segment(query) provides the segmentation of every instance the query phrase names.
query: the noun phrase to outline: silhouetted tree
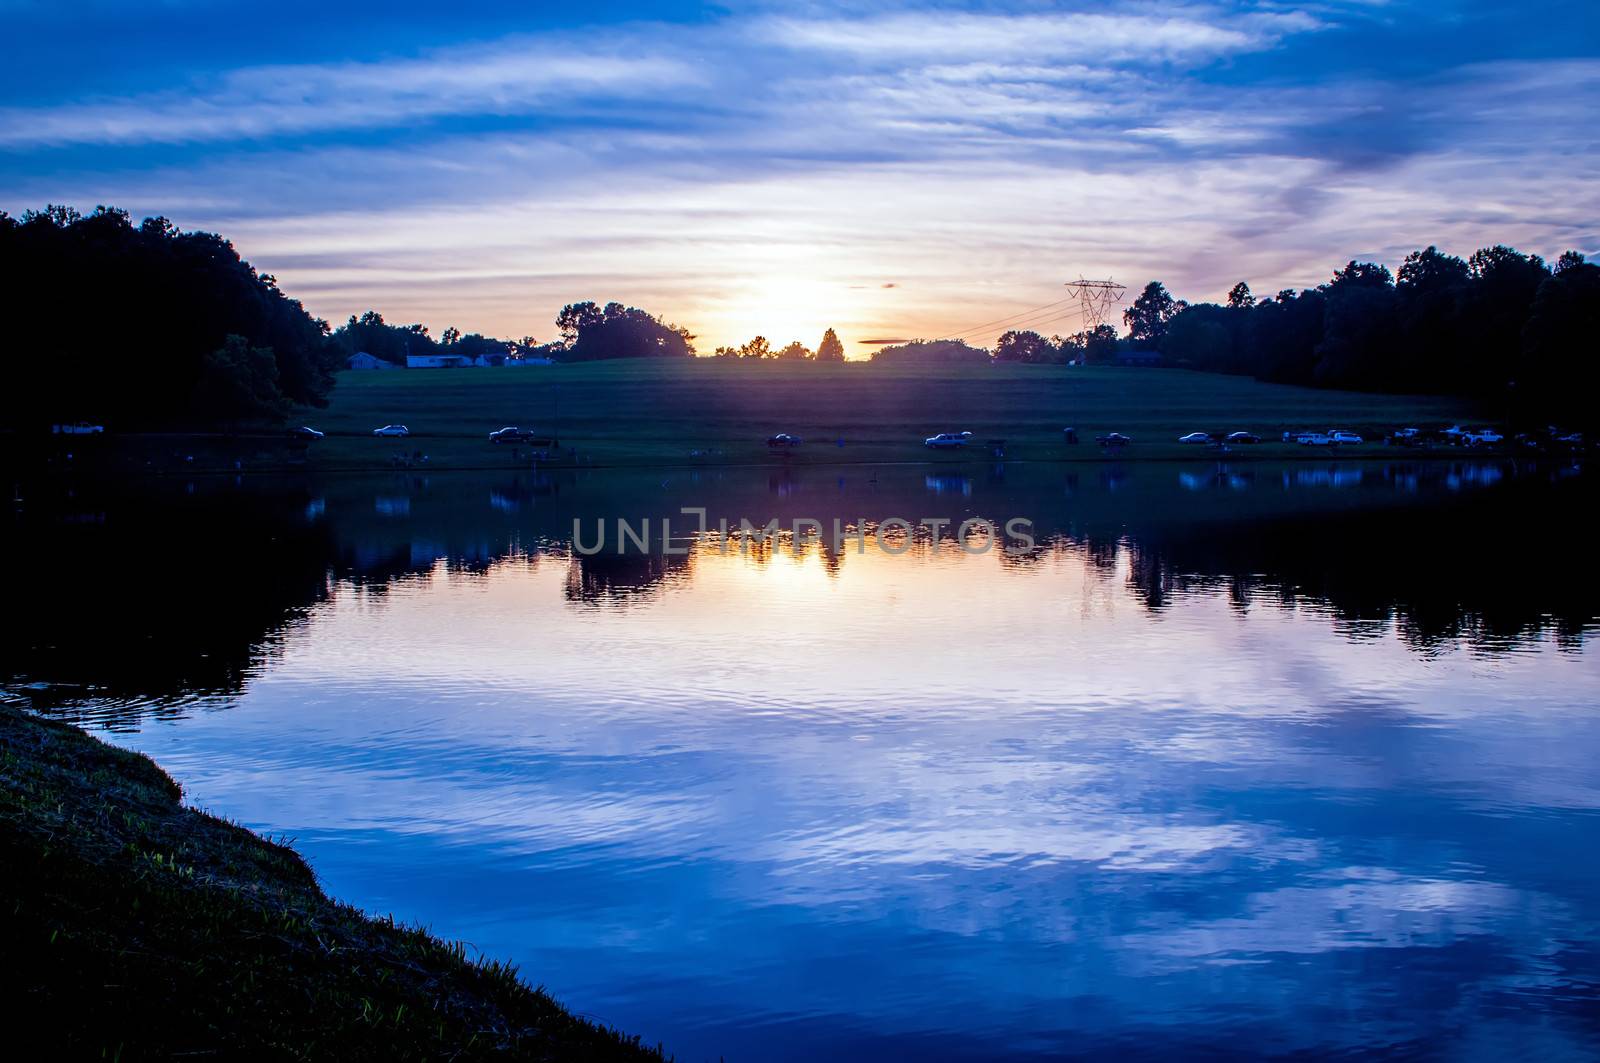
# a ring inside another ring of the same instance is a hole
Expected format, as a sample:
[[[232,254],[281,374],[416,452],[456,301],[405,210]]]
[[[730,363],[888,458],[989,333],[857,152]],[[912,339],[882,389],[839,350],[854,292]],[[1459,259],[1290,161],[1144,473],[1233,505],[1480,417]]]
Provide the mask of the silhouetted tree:
[[[1161,282],[1151,281],[1124,314],[1124,321],[1129,330],[1130,338],[1138,342],[1155,345],[1163,338],[1170,322],[1187,304],[1174,300]]]
[[[244,261],[228,241],[214,234],[181,232],[166,218],[150,218],[135,227],[125,211],[101,206],[87,216],[69,207],[53,205],[15,219],[0,214],[0,295],[11,356],[0,360],[0,420],[9,425],[41,425],[53,421],[87,419],[123,428],[196,426],[248,416],[275,416],[290,403],[325,404],[338,356],[327,344],[327,326]]]
[[[1152,282],[1126,316],[1143,337],[1160,330],[1162,350],[1169,361],[1196,369],[1251,374],[1264,380],[1370,390],[1471,395],[1500,400],[1525,421],[1548,416],[1573,425],[1593,420],[1587,409],[1595,380],[1591,371],[1600,305],[1595,269],[1578,251],[1562,254],[1553,272],[1539,257],[1500,245],[1480,249],[1465,261],[1431,246],[1407,255],[1396,280],[1382,264],[1351,260],[1316,290],[1282,289],[1274,299],[1251,303],[1237,285],[1225,306],[1206,304],[1189,307],[1172,300],[1160,283]]]
[[[1187,307],[1171,321],[1160,344],[1160,350],[1167,362],[1179,366],[1207,371],[1231,373],[1240,371],[1241,362],[1236,351],[1236,338],[1244,323],[1244,310],[1207,303]]]
[[[996,344],[994,356],[996,360],[1034,364],[1048,363],[1057,360],[1058,352],[1045,338],[1036,332],[1026,330],[1018,331],[1012,330],[1001,335]]]
[[[1595,397],[1600,386],[1600,364],[1595,357],[1600,345],[1600,266],[1562,256],[1556,273],[1540,284],[1522,335],[1522,357],[1515,376],[1514,398],[1517,411],[1524,419],[1538,424],[1547,419],[1567,428],[1580,428],[1590,432],[1600,429],[1600,415],[1596,411]]]
[[[569,360],[578,361],[648,357],[685,357],[694,355],[693,336],[687,330],[665,322],[642,310],[611,301],[603,309],[592,301],[568,304],[557,316],[556,323],[562,335],[561,356]]]
[[[1100,325],[1090,330],[1078,332],[1059,341],[1056,345],[1059,359],[1067,362],[1082,361],[1088,364],[1102,364],[1114,361],[1119,345],[1115,329],[1109,325]]]
[[[220,422],[284,419],[291,405],[279,389],[277,363],[273,349],[265,347],[252,347],[244,337],[230,334],[219,349],[206,355],[202,360],[194,395],[193,408],[205,411],[210,419]]]
[[[907,342],[882,347],[872,355],[872,362],[891,364],[953,364],[960,363],[987,364],[992,360],[989,351],[974,347],[960,339],[946,339],[934,340],[916,339]]]
[[[429,355],[438,353],[442,346],[430,336],[427,327],[421,324],[389,325],[378,311],[370,310],[358,317],[352,315],[345,324],[333,332],[331,341],[342,353],[342,360],[347,361],[350,355],[363,352],[397,365],[404,365],[409,355]],[[446,331],[447,336],[456,330]]]
[[[834,329],[830,327],[825,332],[816,352],[816,360],[820,362],[841,362],[845,360],[845,350]]]
[[[1241,280],[1229,291],[1227,304],[1230,309],[1241,310],[1248,309],[1254,306],[1255,299],[1247,283]]]
[[[793,341],[775,353],[774,357],[780,360],[808,360],[812,358],[812,352],[798,341]]]

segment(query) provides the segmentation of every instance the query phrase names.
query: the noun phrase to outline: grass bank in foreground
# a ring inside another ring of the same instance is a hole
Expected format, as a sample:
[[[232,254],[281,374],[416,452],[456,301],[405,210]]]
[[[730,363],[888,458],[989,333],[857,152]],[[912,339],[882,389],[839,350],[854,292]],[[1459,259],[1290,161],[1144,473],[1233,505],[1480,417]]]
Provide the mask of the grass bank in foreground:
[[[148,758],[107,745],[68,725],[35,718],[0,704],[0,914],[0,959],[7,972],[8,1039],[48,1046],[55,1058],[200,1058],[642,1060],[663,1058],[634,1040],[574,1017],[544,993],[525,985],[510,965],[468,959],[462,946],[366,914],[325,897],[309,868],[292,849],[180,804],[180,788]]]
[[[309,447],[310,464],[323,469],[381,469],[401,455],[428,454],[430,468],[495,468],[514,464],[513,447],[493,446],[485,438],[491,430],[510,424],[554,436],[575,450],[578,465],[850,464],[912,461],[955,464],[993,460],[984,440],[1003,439],[1008,460],[1102,460],[1094,436],[1116,430],[1136,440],[1116,456],[1127,461],[1194,458],[1206,449],[1177,443],[1178,436],[1195,431],[1252,431],[1267,442],[1235,451],[1235,456],[1326,460],[1329,454],[1279,442],[1283,431],[1341,428],[1362,433],[1375,443],[1340,451],[1341,458],[1385,450],[1375,442],[1396,426],[1446,424],[1483,415],[1457,399],[1339,392],[1261,383],[1252,379],[1178,370],[1014,365],[901,366],[734,361],[715,359],[649,359],[523,368],[346,372],[340,376],[328,409],[301,411],[295,417],[328,433]],[[976,445],[959,451],[929,451],[921,440],[944,431],[972,431]],[[800,435],[806,443],[793,450],[770,451],[765,440],[779,432]],[[408,439],[373,438],[372,429],[402,423],[413,432]],[[1077,428],[1080,444],[1065,445],[1062,429]]]

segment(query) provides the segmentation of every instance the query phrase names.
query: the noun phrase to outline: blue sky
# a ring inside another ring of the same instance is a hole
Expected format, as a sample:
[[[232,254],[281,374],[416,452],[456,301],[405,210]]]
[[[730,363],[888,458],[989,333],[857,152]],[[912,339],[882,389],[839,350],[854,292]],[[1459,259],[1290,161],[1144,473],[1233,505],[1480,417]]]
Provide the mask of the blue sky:
[[[8,62],[0,67],[0,208],[107,203],[230,235],[245,255],[330,320],[375,306],[392,319],[546,339],[559,306],[580,298],[634,302],[693,329],[703,350],[755,334],[813,344],[829,324],[848,340],[965,333],[979,323],[1063,298],[1062,280],[1111,275],[1133,286],[1158,277],[1187,299],[1218,298],[1239,278],[1261,292],[1316,283],[1350,256],[1390,261],[1431,242],[1463,254],[1489,241],[1546,254],[1600,248],[1600,4],[1565,0],[1524,4],[1339,0],[1308,3],[648,3],[548,4],[180,0],[0,0]],[[1040,331],[1074,331],[1073,318],[1043,314]]]

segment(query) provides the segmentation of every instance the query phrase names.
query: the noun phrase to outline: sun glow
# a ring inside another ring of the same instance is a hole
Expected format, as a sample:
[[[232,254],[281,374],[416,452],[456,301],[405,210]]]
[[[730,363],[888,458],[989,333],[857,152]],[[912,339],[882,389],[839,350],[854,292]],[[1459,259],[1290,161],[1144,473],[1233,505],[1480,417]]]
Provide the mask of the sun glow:
[[[705,355],[724,345],[736,347],[757,336],[765,336],[774,352],[796,340],[814,352],[827,328],[834,328],[845,342],[847,357],[862,357],[867,352],[854,341],[874,331],[873,322],[883,319],[894,291],[878,286],[856,284],[836,277],[809,276],[799,270],[754,277],[730,285],[723,295],[697,312],[697,349]]]

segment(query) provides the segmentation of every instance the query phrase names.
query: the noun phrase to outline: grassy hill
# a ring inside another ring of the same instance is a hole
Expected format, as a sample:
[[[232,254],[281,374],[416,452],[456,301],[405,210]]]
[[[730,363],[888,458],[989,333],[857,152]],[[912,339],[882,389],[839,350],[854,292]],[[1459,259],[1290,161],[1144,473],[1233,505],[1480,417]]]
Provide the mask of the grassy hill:
[[[343,373],[327,410],[303,411],[301,420],[329,433],[312,447],[313,462],[327,468],[381,467],[396,453],[424,452],[433,467],[498,467],[512,462],[510,448],[492,447],[485,439],[490,430],[511,424],[557,435],[586,464],[853,463],[871,461],[974,461],[988,458],[986,449],[934,453],[920,441],[940,431],[972,431],[977,439],[1004,438],[1008,458],[1019,460],[1088,460],[1103,456],[1091,440],[1098,434],[1116,430],[1135,437],[1126,459],[1193,457],[1196,449],[1177,445],[1177,436],[1194,430],[1251,430],[1275,442],[1288,429],[1347,428],[1374,437],[1395,426],[1444,424],[1474,415],[1461,400],[1324,391],[1261,383],[1250,379],[1175,370],[1012,365],[897,367],[859,363],[829,364],[659,359],[511,369],[409,370]],[[764,440],[778,431],[799,434],[807,443],[791,453],[770,453]],[[374,439],[370,430],[386,423],[405,423],[414,435],[408,440]],[[1249,453],[1282,458],[1304,451],[1273,442]],[[1062,428],[1076,427],[1081,445],[1063,445]]]
[[[0,953],[13,987],[6,992],[11,1036],[51,1049],[39,1058],[84,1059],[212,1058],[382,1060],[506,1059],[661,1060],[660,1052],[573,1016],[545,994],[523,983],[509,964],[471,960],[463,947],[337,903],[322,893],[309,867],[292,849],[180,804],[179,787],[147,758],[101,743],[72,726],[38,719],[0,703]]]

